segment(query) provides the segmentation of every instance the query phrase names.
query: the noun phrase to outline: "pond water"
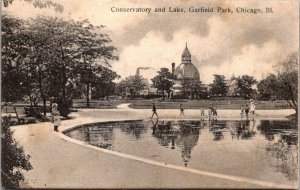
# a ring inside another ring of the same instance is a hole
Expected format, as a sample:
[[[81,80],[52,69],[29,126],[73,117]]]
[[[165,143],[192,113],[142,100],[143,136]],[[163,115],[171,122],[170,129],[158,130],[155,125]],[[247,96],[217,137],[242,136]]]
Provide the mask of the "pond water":
[[[293,185],[297,184],[298,164],[298,135],[297,124],[288,120],[259,120],[253,119],[251,120],[156,120],[140,121],[120,122],[90,125],[77,128],[65,133],[70,137],[90,144],[98,147],[129,154],[170,164],[178,165],[207,171],[262,180],[279,183]]]

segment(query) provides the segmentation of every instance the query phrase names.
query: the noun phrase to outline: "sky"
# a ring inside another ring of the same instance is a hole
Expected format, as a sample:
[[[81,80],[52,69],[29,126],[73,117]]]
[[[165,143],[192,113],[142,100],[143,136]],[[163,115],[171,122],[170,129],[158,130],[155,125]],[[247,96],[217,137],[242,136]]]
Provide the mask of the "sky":
[[[233,75],[238,76],[248,74],[259,80],[268,74],[274,72],[274,67],[289,55],[299,51],[299,24],[298,1],[269,0],[263,1],[238,0],[226,1],[168,0],[52,0],[64,6],[64,10],[61,14],[49,8],[43,9],[35,8],[30,3],[19,0],[15,0],[8,8],[2,9],[7,13],[25,19],[39,15],[46,15],[56,17],[71,18],[77,20],[87,19],[93,24],[106,26],[105,30],[110,36],[118,50],[119,60],[111,63],[112,67],[122,78],[135,74],[137,67],[150,67],[150,69],[140,71],[145,78],[152,78],[162,66],[171,69],[171,63],[175,62],[177,67],[181,61],[181,55],[186,43],[192,55],[192,62],[198,69],[200,73],[200,80],[204,83],[211,83],[213,79],[213,74],[223,74],[227,79]],[[263,10],[267,7],[272,7],[274,14],[259,14],[235,13],[231,14],[213,13],[153,13],[111,13],[111,7],[127,8],[131,7],[136,8],[141,7],[145,8],[170,7],[184,7],[187,11],[189,7],[228,7],[234,10],[238,7],[245,8],[259,8]]]

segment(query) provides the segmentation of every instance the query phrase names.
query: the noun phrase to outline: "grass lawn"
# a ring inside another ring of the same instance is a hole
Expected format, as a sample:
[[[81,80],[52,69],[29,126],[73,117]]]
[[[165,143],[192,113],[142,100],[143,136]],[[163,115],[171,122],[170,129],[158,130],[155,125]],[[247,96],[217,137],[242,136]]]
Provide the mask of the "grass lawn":
[[[126,99],[116,99],[112,100],[90,100],[90,108],[107,109],[111,109],[115,108],[119,105],[125,103],[130,103],[129,107],[136,109],[152,109],[152,103],[153,101],[158,109],[179,109],[179,105],[182,104],[185,109],[194,109],[207,108],[213,104],[219,109],[240,109],[240,105],[250,101],[244,100],[189,100],[185,99],[179,100],[171,100],[149,99],[150,100],[142,99],[132,99],[134,100]],[[255,100],[256,108],[257,110],[274,109],[292,109],[289,105],[285,100],[267,101],[261,101]],[[77,109],[78,108],[87,108],[86,104],[86,100],[82,99],[73,99],[73,108]],[[14,105],[29,105],[29,103],[21,102],[17,102],[19,103],[14,103]],[[40,106],[43,104],[39,104]]]
[[[250,101],[244,100],[162,100],[154,99],[150,100],[140,99],[129,100],[123,99],[125,100],[91,100],[90,105],[91,108],[100,108],[104,109],[115,108],[119,105],[123,103],[130,103],[130,107],[136,109],[152,109],[152,103],[153,101],[158,109],[178,109],[181,103],[185,109],[199,109],[202,107],[207,108],[213,104],[219,109],[240,109],[240,105]],[[255,99],[256,109],[260,110],[269,109],[291,109],[289,105],[286,101],[282,100],[270,101],[256,101]],[[82,108],[86,108],[86,100],[73,100],[73,107]]]

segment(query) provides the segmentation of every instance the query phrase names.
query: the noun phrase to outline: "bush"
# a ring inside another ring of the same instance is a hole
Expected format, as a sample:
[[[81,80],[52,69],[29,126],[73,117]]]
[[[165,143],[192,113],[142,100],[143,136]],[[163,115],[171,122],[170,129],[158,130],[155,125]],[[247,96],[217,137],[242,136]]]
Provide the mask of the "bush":
[[[22,173],[21,174],[21,170],[25,170],[27,171],[33,168],[29,161],[30,157],[30,156],[25,154],[23,147],[19,145],[17,141],[13,138],[13,132],[9,129],[10,118],[6,117],[2,117],[2,132],[1,137],[2,149],[1,153],[2,157],[1,164],[1,170],[2,186],[6,188],[18,188],[19,186],[19,182],[23,181],[24,177]]]
[[[58,106],[58,110],[61,116],[66,117],[66,119],[71,112],[71,109],[70,109],[72,106],[72,98],[70,97],[62,97],[64,98],[59,98],[57,101]]]

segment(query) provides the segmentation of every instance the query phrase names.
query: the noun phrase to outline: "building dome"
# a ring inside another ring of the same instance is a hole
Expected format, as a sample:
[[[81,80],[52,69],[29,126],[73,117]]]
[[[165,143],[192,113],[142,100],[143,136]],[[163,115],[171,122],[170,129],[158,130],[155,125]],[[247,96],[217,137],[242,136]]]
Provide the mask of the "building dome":
[[[182,63],[176,68],[175,73],[174,73],[177,78],[177,79],[181,80],[182,79],[193,79],[198,80],[200,79],[200,75],[197,68],[191,63],[189,64]]]
[[[198,70],[193,64],[191,61],[191,54],[186,45],[186,46],[182,54],[182,63],[176,68],[174,73],[177,78],[177,79],[181,80],[183,79],[187,79],[200,80],[200,75]]]
[[[182,54],[182,57],[191,57],[191,55],[189,49],[186,47],[188,46],[186,46]]]
[[[188,48],[187,47],[187,43],[186,46],[182,54],[182,63],[191,63],[191,54]]]

